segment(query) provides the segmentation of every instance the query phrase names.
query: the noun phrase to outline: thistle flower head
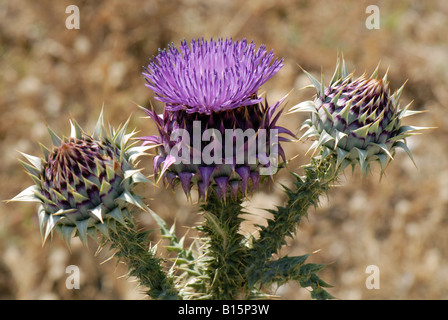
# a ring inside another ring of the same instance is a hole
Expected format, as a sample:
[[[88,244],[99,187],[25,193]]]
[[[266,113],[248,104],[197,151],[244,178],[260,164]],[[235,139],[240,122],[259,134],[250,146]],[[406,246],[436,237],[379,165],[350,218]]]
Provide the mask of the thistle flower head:
[[[10,201],[32,201],[40,203],[38,214],[40,227],[44,242],[55,228],[68,244],[74,232],[86,243],[87,234],[94,236],[98,230],[108,237],[108,228],[113,227],[116,221],[124,224],[124,217],[130,214],[125,203],[130,203],[143,209],[146,208],[139,197],[131,191],[138,182],[151,182],[133,166],[137,157],[143,154],[145,148],[131,146],[130,139],[135,133],[126,134],[127,123],[116,131],[111,128],[108,132],[104,127],[101,113],[94,134],[89,136],[73,119],[71,123],[71,136],[67,138],[60,138],[49,127],[49,131],[54,145],[50,150],[41,144],[44,155],[44,159],[22,153],[30,163],[21,161],[28,173],[35,183]]]
[[[155,92],[158,99],[166,104],[162,115],[157,115],[153,110],[144,110],[158,127],[158,135],[141,138],[145,145],[158,145],[158,153],[154,159],[154,170],[159,179],[162,178],[172,186],[180,182],[188,197],[193,185],[197,185],[200,198],[206,198],[209,188],[213,188],[221,198],[231,194],[246,193],[250,184],[255,188],[258,184],[261,175],[268,175],[277,164],[275,157],[279,155],[285,160],[283,149],[278,142],[288,139],[279,136],[283,133],[293,135],[290,131],[277,125],[280,114],[279,107],[282,100],[270,106],[257,93],[260,86],[276,73],[282,67],[281,60],[275,59],[272,51],[268,54],[263,46],[256,50],[254,44],[243,41],[220,40],[207,42],[203,41],[192,41],[191,48],[186,42],[182,42],[179,51],[172,46],[155,57],[146,70],[147,86]]]
[[[275,59],[273,52],[267,52],[265,46],[260,46],[257,50],[253,42],[249,43],[245,40],[237,41],[219,39],[217,42],[212,39],[208,42],[203,39],[192,41],[190,47],[186,41],[182,41],[178,50],[172,43],[167,49],[159,51],[158,55],[151,61],[143,74],[147,82],[146,86],[155,92],[156,99],[165,103],[168,111],[184,110],[188,113],[204,113],[209,114],[213,112],[223,111],[249,105],[253,105],[263,100],[256,94],[259,87],[274,75],[282,66],[282,60]]]
[[[363,175],[369,173],[371,161],[379,161],[382,175],[388,163],[392,159],[397,148],[403,148],[412,160],[412,155],[406,144],[405,138],[414,134],[419,130],[424,128],[402,125],[402,119],[420,112],[407,110],[410,105],[400,109],[400,98],[404,85],[391,95],[386,75],[382,78],[377,78],[378,67],[370,77],[365,75],[353,80],[353,74],[348,74],[344,60],[338,60],[337,67],[328,87],[324,86],[323,78],[321,83],[305,71],[317,91],[316,98],[312,101],[303,102],[292,108],[290,112],[311,112],[311,117],[305,121],[302,128],[308,129],[301,138],[312,137],[317,138],[310,149],[321,150],[323,159],[332,154],[336,160],[336,167],[342,170],[349,165],[359,164]]]

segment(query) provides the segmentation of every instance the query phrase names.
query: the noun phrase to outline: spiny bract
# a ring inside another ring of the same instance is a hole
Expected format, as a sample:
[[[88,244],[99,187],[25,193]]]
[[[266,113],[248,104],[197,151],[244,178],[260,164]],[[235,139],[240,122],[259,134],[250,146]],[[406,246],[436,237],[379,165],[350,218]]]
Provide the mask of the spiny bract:
[[[125,224],[124,217],[131,215],[125,204],[129,203],[146,211],[146,207],[139,196],[135,195],[132,190],[138,182],[151,182],[134,166],[138,157],[144,154],[147,147],[135,147],[130,141],[135,132],[127,134],[126,131],[129,120],[116,131],[110,127],[106,130],[103,123],[103,117],[101,112],[93,135],[86,134],[76,121],[71,120],[71,136],[67,138],[61,138],[48,128],[54,146],[50,150],[41,144],[41,148],[44,154],[44,159],[22,153],[29,163],[19,160],[25,168],[35,184],[27,188],[10,201],[29,201],[41,203],[38,211],[39,223],[42,236],[44,242],[55,229],[69,246],[74,231],[86,245],[87,233],[94,238],[98,230],[108,238],[110,228],[114,229],[116,221]]]
[[[300,139],[312,137],[317,139],[310,148],[315,151],[322,150],[321,157],[325,159],[332,154],[336,161],[336,168],[341,171],[349,165],[360,165],[362,175],[369,173],[371,161],[376,161],[380,163],[382,175],[388,163],[393,157],[396,148],[403,148],[412,160],[412,155],[406,144],[406,137],[416,134],[416,131],[426,128],[411,126],[405,126],[401,124],[403,118],[421,112],[408,110],[410,104],[400,109],[399,102],[404,86],[391,95],[386,74],[381,80],[377,78],[378,67],[370,77],[363,75],[353,81],[353,74],[348,74],[344,60],[338,59],[336,69],[328,87],[324,86],[323,75],[321,83],[304,70],[318,93],[313,101],[305,101],[293,107],[289,112],[311,112],[311,117],[304,122],[301,129],[308,129]]]
[[[141,138],[145,145],[152,145],[157,147],[158,154],[154,157],[153,168],[156,176],[163,179],[172,187],[180,183],[186,195],[190,197],[190,192],[193,185],[197,185],[199,197],[205,199],[210,188],[216,191],[220,198],[230,195],[236,197],[240,193],[245,195],[248,190],[256,190],[262,174],[267,175],[274,174],[276,169],[270,161],[276,157],[286,161],[285,155],[280,142],[289,140],[279,134],[294,135],[288,130],[276,124],[281,113],[278,109],[281,101],[270,106],[267,102],[220,112],[215,112],[210,115],[193,113],[189,114],[182,110],[173,112],[164,111],[163,115],[158,115],[153,111],[146,109],[144,110],[156,124],[160,134]],[[215,136],[222,137],[211,141],[198,140],[212,130]],[[181,128],[185,134],[178,139],[172,139],[173,133]],[[184,149],[189,151],[186,156],[178,155],[178,150]],[[212,157],[203,156],[211,153],[210,149],[214,153]],[[196,129],[199,133],[199,139],[195,133]],[[195,161],[196,156],[200,161]],[[264,143],[264,149],[260,148]],[[275,143],[274,148],[270,147]]]

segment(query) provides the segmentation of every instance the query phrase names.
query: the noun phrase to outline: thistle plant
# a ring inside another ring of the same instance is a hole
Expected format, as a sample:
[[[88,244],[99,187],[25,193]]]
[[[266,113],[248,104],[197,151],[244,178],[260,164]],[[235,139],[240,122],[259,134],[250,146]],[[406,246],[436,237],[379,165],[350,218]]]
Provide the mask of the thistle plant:
[[[317,275],[326,265],[307,262],[310,254],[299,256],[280,255],[288,238],[292,238],[311,207],[318,207],[320,197],[328,193],[346,167],[359,165],[362,175],[367,176],[374,161],[379,163],[382,175],[398,148],[403,149],[412,157],[405,140],[425,128],[402,125],[402,119],[419,112],[399,107],[403,86],[391,95],[386,75],[378,79],[378,67],[370,78],[364,75],[356,79],[347,72],[344,60],[338,60],[336,69],[328,87],[305,71],[317,93],[313,101],[302,102],[291,108],[289,113],[306,112],[311,116],[300,126],[301,140],[315,139],[310,148],[313,152],[308,165],[288,171],[293,182],[290,188],[284,187],[285,204],[268,211],[272,215],[263,226],[255,225],[259,235],[245,235],[240,229],[248,209],[243,205],[266,179],[274,182],[277,171],[288,166],[288,159],[283,148],[284,144],[298,141],[294,133],[279,124],[285,98],[270,105],[259,92],[261,87],[281,69],[284,63],[263,45],[257,48],[253,42],[226,39],[182,41],[178,48],[172,44],[152,58],[143,72],[146,85],[164,106],[161,115],[153,109],[141,107],[156,127],[157,134],[135,137],[136,132],[126,133],[128,122],[117,130],[104,128],[102,113],[93,134],[88,134],[72,119],[70,138],[61,138],[49,129],[54,146],[48,149],[42,145],[44,158],[23,154],[29,163],[21,161],[35,184],[11,200],[39,202],[39,223],[44,241],[56,230],[69,245],[73,236],[77,236],[86,244],[88,234],[102,246],[109,244],[129,267],[129,275],[136,276],[150,297],[156,299],[250,299],[273,298],[275,288],[291,280],[308,289],[313,299],[332,299],[332,295],[327,292],[329,285]],[[179,239],[174,225],[170,226],[133,190],[139,183],[159,185],[163,183],[171,190],[181,188],[189,200],[197,189],[197,203],[193,203],[202,219],[197,229],[200,236],[194,239],[189,247],[185,247],[185,236]],[[160,257],[159,247],[148,240],[148,231],[138,231],[134,219],[136,209],[149,213],[157,224],[162,238],[169,242],[164,248],[175,256],[171,259]],[[149,150],[155,151],[152,161],[155,183],[144,176],[136,161]]]
[[[279,157],[285,162],[286,158],[280,142],[290,141],[296,136],[287,129],[276,124],[283,110],[278,110],[283,101],[279,101],[271,106],[258,94],[259,88],[281,68],[282,60],[276,59],[272,51],[268,53],[263,45],[258,50],[252,42],[221,40],[193,41],[190,46],[184,41],[177,50],[173,45],[153,58],[143,74],[147,82],[147,87],[154,91],[156,98],[165,104],[162,116],[151,110],[144,110],[157,126],[159,134],[141,138],[145,145],[157,146],[157,152],[153,162],[153,169],[160,182],[161,178],[174,189],[179,182],[188,197],[193,186],[198,185],[199,204],[205,223],[198,228],[204,235],[196,271],[201,276],[187,282],[197,290],[191,294],[214,299],[258,298],[269,296],[266,288],[276,282],[283,283],[289,277],[312,282],[315,290],[319,290],[325,283],[315,276],[314,268],[300,270],[307,258],[298,257],[272,261],[271,256],[278,251],[285,242],[284,237],[292,235],[292,231],[276,232],[273,240],[270,233],[260,239],[242,236],[240,228],[245,210],[241,204],[248,196],[248,186],[254,192],[259,182],[267,177],[273,178],[279,167]],[[277,243],[266,253],[267,246],[258,247],[259,243],[267,243],[272,241]],[[286,274],[277,274],[280,269]],[[321,292],[314,295],[326,296]]]
[[[353,74],[348,74],[345,62],[338,59],[336,69],[328,87],[325,87],[324,81],[320,82],[306,72],[317,92],[316,98],[312,101],[305,101],[292,108],[290,112],[310,112],[312,116],[303,123],[302,129],[307,129],[302,138],[317,138],[310,148],[321,152],[322,159],[329,157],[336,159],[335,168],[342,171],[349,165],[355,166],[359,164],[362,174],[367,175],[370,170],[370,164],[377,161],[380,165],[382,174],[398,148],[405,150],[413,162],[412,155],[404,140],[424,128],[402,125],[402,119],[420,112],[409,110],[410,104],[400,109],[400,98],[404,85],[391,95],[386,73],[382,78],[378,79],[378,67],[369,78],[365,74],[353,81]]]
[[[110,127],[108,131],[104,125],[102,111],[92,135],[87,134],[73,118],[70,122],[71,126],[71,137],[60,137],[48,127],[53,145],[50,149],[41,144],[41,148],[44,154],[43,158],[22,153],[29,162],[20,161],[35,183],[9,201],[30,201],[39,203],[38,216],[43,242],[56,230],[69,247],[73,236],[79,237],[83,244],[87,245],[87,235],[99,243],[102,238],[105,242],[111,242],[113,248],[117,249],[116,255],[128,263],[131,275],[138,276],[143,284],[151,283],[151,288],[148,293],[154,297],[176,296],[166,275],[162,273],[158,259],[146,248],[142,247],[142,235],[135,229],[132,215],[133,207],[145,210],[149,210],[138,195],[133,190],[138,183],[152,183],[135,167],[137,158],[145,154],[147,147],[135,146],[135,142],[130,142],[136,131],[127,134],[128,121],[116,131]],[[103,237],[98,237],[98,230]]]

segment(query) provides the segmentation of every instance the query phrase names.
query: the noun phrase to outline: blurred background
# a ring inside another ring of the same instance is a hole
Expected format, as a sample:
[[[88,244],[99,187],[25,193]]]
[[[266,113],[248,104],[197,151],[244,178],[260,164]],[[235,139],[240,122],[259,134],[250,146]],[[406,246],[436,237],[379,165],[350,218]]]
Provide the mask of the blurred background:
[[[231,37],[235,40],[245,38],[273,49],[278,57],[283,57],[285,66],[263,87],[269,102],[274,102],[293,90],[287,99],[286,110],[302,100],[311,100],[315,92],[311,89],[300,89],[309,83],[298,65],[318,77],[322,69],[328,81],[333,73],[338,52],[343,52],[349,71],[355,70],[355,75],[372,72],[380,61],[380,75],[388,69],[391,88],[395,91],[407,80],[402,99],[403,106],[412,101],[412,109],[428,111],[405,120],[407,124],[436,127],[408,140],[418,169],[404,153],[398,153],[380,182],[379,167],[366,179],[361,179],[358,171],[348,170],[340,182],[300,226],[294,239],[290,239],[281,254],[298,255],[318,251],[309,258],[310,262],[329,264],[319,275],[334,287],[328,291],[338,299],[448,299],[448,89],[448,2],[440,0],[422,1],[387,1],[259,0],[243,1],[229,0],[207,1],[203,0],[55,1],[0,0],[0,179],[0,200],[8,200],[33,183],[16,159],[21,157],[18,151],[41,156],[38,141],[51,146],[46,124],[60,135],[70,135],[69,116],[73,116],[84,129],[92,130],[103,105],[106,119],[116,127],[132,114],[131,128],[138,128],[140,136],[155,133],[155,128],[138,107],[152,104],[161,112],[162,106],[145,86],[141,71],[152,56],[172,42],[177,46],[182,39]],[[4,203],[0,203],[0,299],[142,299],[141,289],[134,280],[126,277],[126,268],[113,259],[106,261],[112,253],[106,249],[98,253],[94,241],[86,248],[74,240],[70,252],[58,236],[42,246],[37,220],[36,205],[32,203]],[[172,192],[161,187],[141,190],[150,207],[171,223],[175,222],[179,235],[196,236],[191,228],[201,219],[195,212],[198,204],[187,201],[182,191]],[[255,223],[264,223],[265,213],[259,208],[270,208],[285,201],[279,183],[290,185],[291,181],[286,171],[281,171],[271,185],[264,186],[246,202],[248,209],[258,213]],[[304,155],[311,142],[285,145],[287,158],[300,154],[288,164],[290,170],[303,174],[300,166],[310,159]],[[290,283],[277,289],[277,293],[282,299],[310,299],[308,291]],[[68,290],[65,285],[67,265],[77,265],[80,271],[80,290]],[[68,5],[77,5],[80,11],[80,30],[70,30],[65,26]],[[380,272],[380,289],[366,289],[366,267],[376,265]],[[366,26],[368,5],[379,6],[381,28],[370,30]],[[296,132],[306,115],[295,114],[281,118],[282,124]],[[143,228],[156,229],[154,222],[146,215],[139,215],[139,222]],[[152,158],[146,156],[141,162],[147,176],[151,174]],[[246,223],[243,232],[253,232],[252,224]],[[153,232],[153,241],[158,241],[158,232]]]

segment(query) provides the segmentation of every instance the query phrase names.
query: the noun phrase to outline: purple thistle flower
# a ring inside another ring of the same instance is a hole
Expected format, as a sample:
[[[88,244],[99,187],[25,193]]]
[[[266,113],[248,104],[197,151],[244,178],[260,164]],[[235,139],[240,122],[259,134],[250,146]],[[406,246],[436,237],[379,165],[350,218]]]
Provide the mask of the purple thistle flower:
[[[167,50],[162,50],[150,63],[143,74],[147,82],[146,86],[155,92],[156,99],[166,104],[166,110],[171,111],[186,110],[187,113],[204,113],[209,114],[213,112],[233,109],[242,106],[253,105],[262,101],[256,94],[258,88],[274,75],[283,66],[282,60],[274,59],[273,51],[267,52],[265,46],[260,46],[257,50],[253,42],[249,43],[245,40],[237,41],[219,39],[218,41],[211,40],[209,42],[203,40],[193,40],[189,48],[187,41],[182,41],[179,50],[172,44]]]
[[[200,198],[206,198],[210,187],[222,198],[231,195],[246,194],[251,184],[253,190],[258,185],[261,175],[268,175],[272,168],[277,166],[275,156],[280,156],[285,161],[284,152],[279,142],[288,140],[279,134],[295,135],[285,128],[276,125],[282,111],[278,109],[283,100],[270,106],[257,93],[258,89],[282,67],[282,60],[275,59],[273,52],[267,53],[264,45],[257,49],[253,43],[220,39],[216,41],[193,40],[190,47],[184,40],[178,50],[172,45],[166,50],[160,51],[158,56],[154,57],[143,74],[147,82],[146,86],[154,91],[157,99],[165,103],[165,108],[162,115],[157,115],[153,110],[144,110],[158,127],[158,135],[141,137],[145,145],[158,145],[158,154],[154,157],[153,167],[157,177],[163,179],[174,187],[179,181],[188,197],[193,185],[197,185]]]

